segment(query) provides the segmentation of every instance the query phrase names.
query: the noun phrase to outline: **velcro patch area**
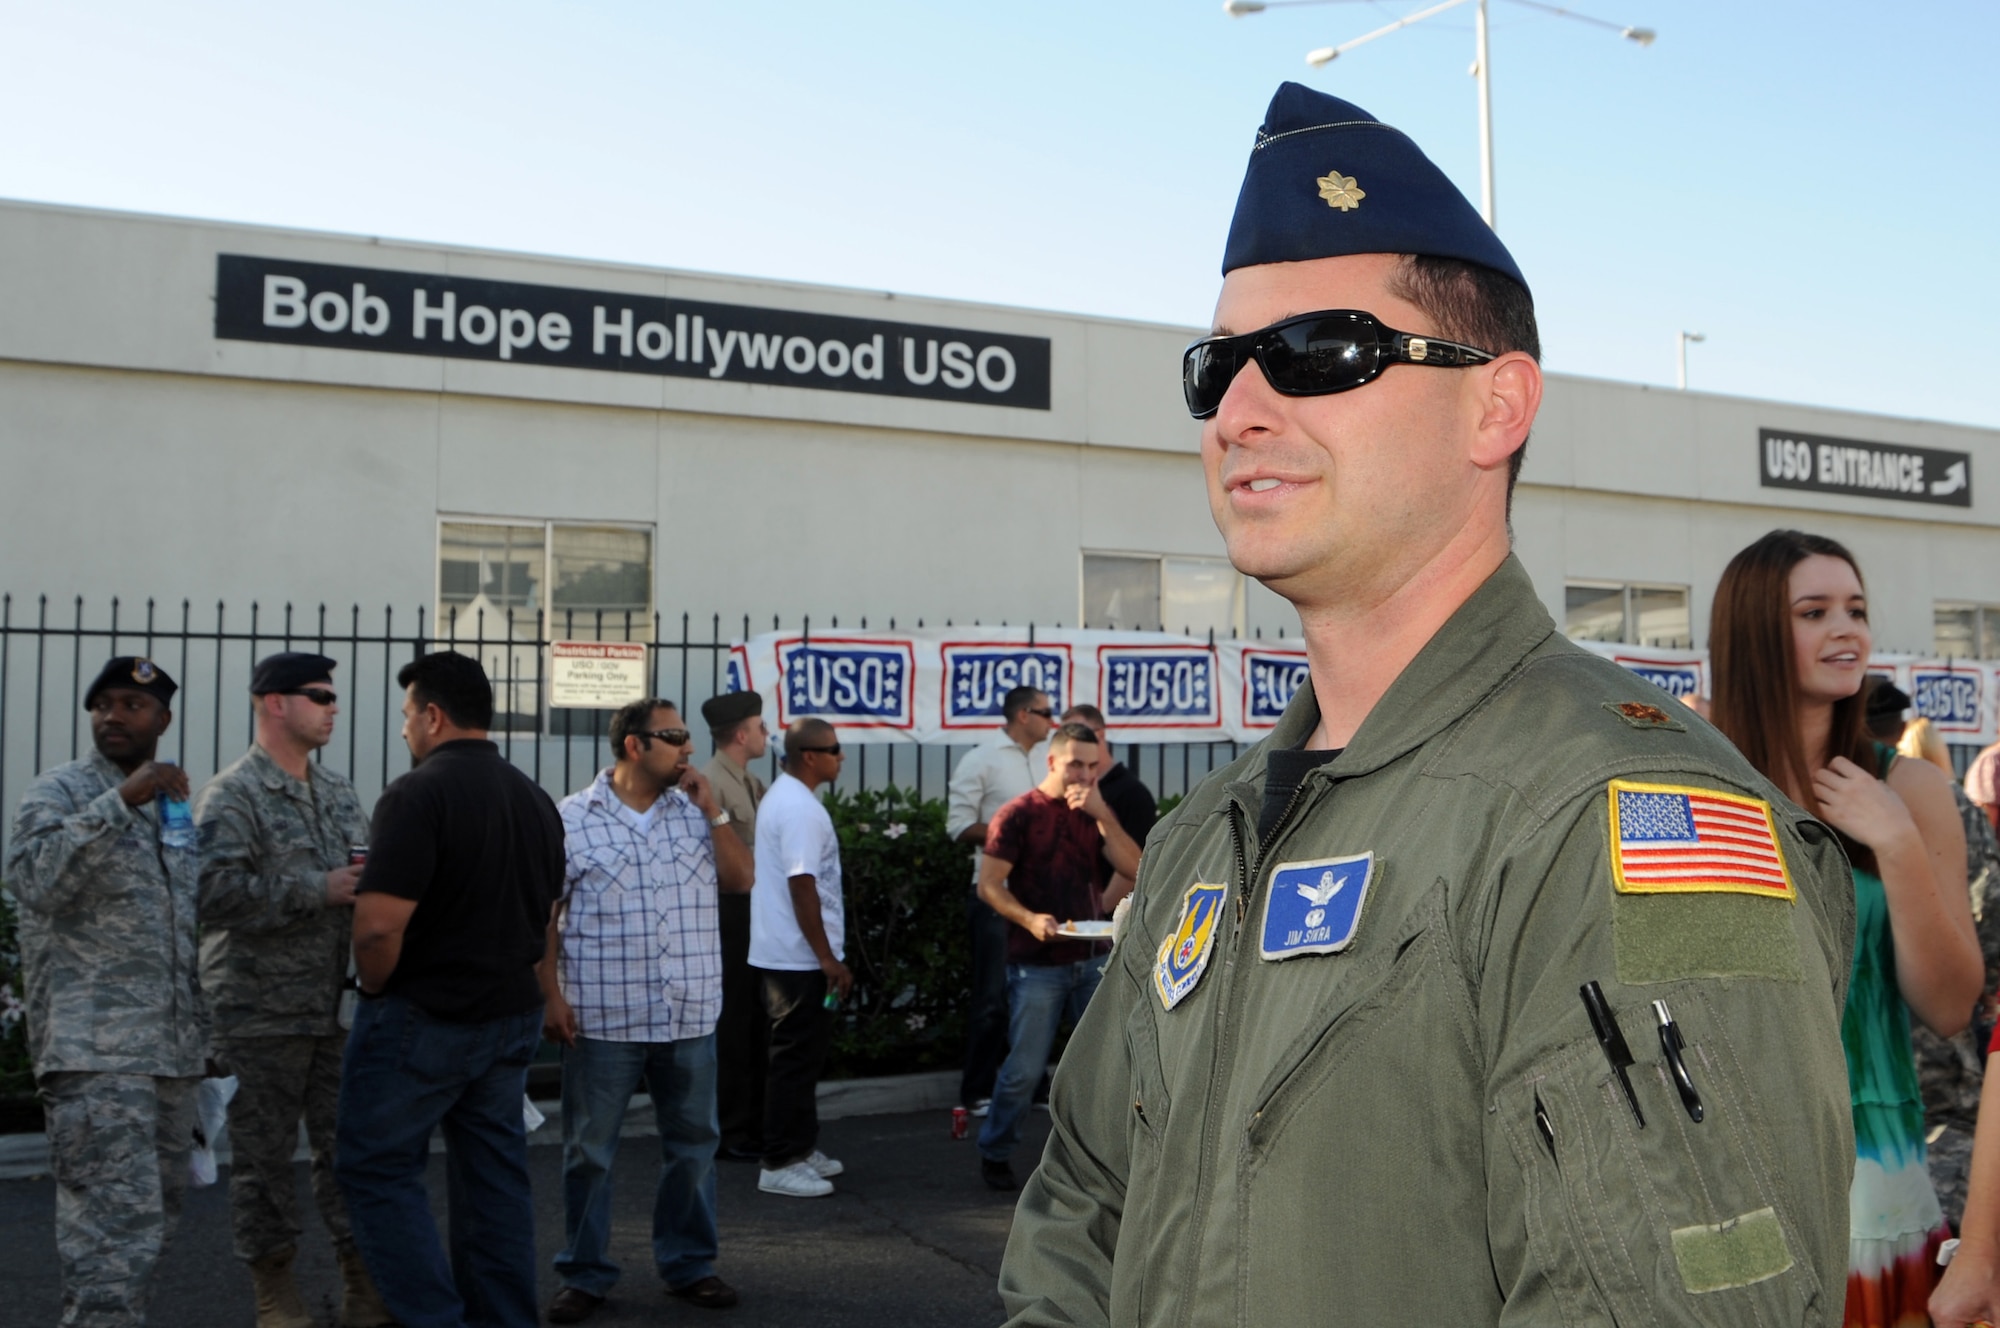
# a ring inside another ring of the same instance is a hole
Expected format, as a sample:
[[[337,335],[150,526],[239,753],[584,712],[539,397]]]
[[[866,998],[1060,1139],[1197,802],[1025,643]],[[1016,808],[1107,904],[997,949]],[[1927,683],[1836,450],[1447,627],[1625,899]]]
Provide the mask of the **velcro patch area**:
[[[1703,788],[1612,780],[1608,788],[1609,842],[1615,889],[1622,894],[1732,893],[1795,901],[1796,891],[1776,833],[1772,807],[1762,800]]]
[[[1699,1294],[1750,1285],[1774,1277],[1792,1268],[1794,1261],[1775,1210],[1768,1206],[1719,1224],[1684,1227],[1671,1231],[1671,1243],[1684,1287],[1691,1293]]]

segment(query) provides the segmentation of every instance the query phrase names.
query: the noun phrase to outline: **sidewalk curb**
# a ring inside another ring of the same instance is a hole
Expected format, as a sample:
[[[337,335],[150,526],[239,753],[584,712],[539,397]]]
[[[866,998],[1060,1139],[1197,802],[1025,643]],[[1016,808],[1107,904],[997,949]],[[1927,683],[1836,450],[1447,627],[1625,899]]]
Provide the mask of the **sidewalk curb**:
[[[959,1074],[956,1070],[822,1082],[817,1088],[819,1113],[822,1119],[901,1113],[948,1107],[956,1102]],[[0,1135],[0,1181],[33,1178],[48,1174],[50,1167],[46,1134]],[[655,1135],[656,1131],[649,1095],[637,1094],[630,1103],[620,1135],[626,1137]],[[561,1144],[560,1103],[539,1101],[536,1105],[546,1116],[545,1122],[527,1136],[530,1146]],[[232,1157],[226,1129],[217,1141],[217,1165],[228,1165]],[[300,1143],[294,1161],[306,1161],[309,1157],[301,1125]],[[433,1136],[431,1152],[443,1152],[442,1138]]]

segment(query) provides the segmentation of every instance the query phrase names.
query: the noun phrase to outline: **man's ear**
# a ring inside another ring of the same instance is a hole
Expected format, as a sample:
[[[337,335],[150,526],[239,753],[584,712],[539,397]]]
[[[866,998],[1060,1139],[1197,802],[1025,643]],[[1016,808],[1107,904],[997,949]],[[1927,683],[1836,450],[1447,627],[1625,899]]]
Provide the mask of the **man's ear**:
[[[1473,371],[1479,387],[1479,418],[1470,460],[1484,470],[1504,466],[1510,456],[1526,443],[1542,399],[1543,379],[1539,364],[1523,352],[1510,352]]]

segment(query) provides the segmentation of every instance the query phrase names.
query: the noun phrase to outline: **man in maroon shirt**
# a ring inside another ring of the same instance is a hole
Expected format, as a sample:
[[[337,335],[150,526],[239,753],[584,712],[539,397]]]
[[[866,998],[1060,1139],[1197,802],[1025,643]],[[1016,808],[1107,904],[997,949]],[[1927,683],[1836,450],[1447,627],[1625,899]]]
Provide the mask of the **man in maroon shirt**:
[[[989,825],[978,887],[979,897],[1008,923],[1007,983],[1010,1045],[978,1143],[983,1178],[993,1189],[1012,1190],[1018,1185],[1009,1161],[1033,1092],[1047,1065],[1049,1051],[1064,1014],[1079,1020],[1100,979],[1102,960],[1097,942],[1064,935],[1065,924],[1101,919],[1100,898],[1114,870],[1135,878],[1140,851],[1097,789],[1099,746],[1096,734],[1085,724],[1070,722],[1055,730],[1049,742],[1047,774],[1035,788],[1002,806]]]

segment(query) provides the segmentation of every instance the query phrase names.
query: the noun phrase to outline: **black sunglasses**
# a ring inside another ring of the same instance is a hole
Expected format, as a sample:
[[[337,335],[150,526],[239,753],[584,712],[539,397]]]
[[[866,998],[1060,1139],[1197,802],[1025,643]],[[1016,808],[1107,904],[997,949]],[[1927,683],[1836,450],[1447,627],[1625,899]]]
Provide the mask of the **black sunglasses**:
[[[691,738],[691,731],[686,728],[669,728],[655,731],[638,731],[633,734],[642,740],[642,746],[650,739],[657,739],[673,746],[682,746],[688,744]]]
[[[1188,346],[1182,359],[1185,402],[1194,419],[1214,416],[1237,373],[1254,358],[1272,388],[1282,395],[1300,397],[1333,394],[1358,388],[1378,378],[1390,364],[1405,363],[1451,368],[1467,367],[1494,360],[1495,354],[1459,343],[1393,330],[1367,311],[1328,310],[1297,316],[1242,335],[1207,337]]]
[[[1056,716],[1056,712],[1051,708],[1027,708],[1026,713],[1035,715],[1045,719],[1054,720]]]
[[[322,707],[334,705],[337,701],[337,693],[329,689],[314,687],[287,689],[283,694],[303,696]]]
[[[838,756],[842,755],[842,747],[838,742],[828,746],[804,746],[793,749],[798,752],[805,753],[818,753]]]

